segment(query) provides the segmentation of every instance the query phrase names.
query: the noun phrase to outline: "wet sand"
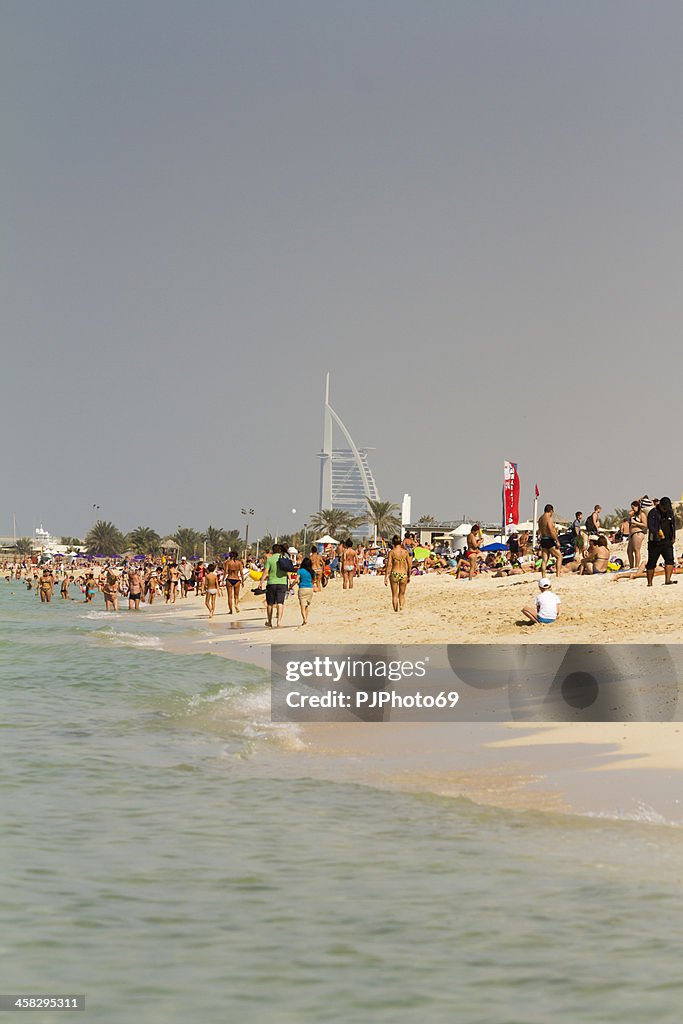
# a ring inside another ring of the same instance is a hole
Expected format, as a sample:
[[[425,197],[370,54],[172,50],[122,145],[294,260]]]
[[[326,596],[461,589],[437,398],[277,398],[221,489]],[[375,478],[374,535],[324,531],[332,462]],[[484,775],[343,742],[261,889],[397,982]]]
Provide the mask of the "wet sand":
[[[559,811],[683,825],[683,724],[674,722],[415,723],[393,722],[298,724],[299,742],[289,751],[302,775],[351,779],[358,782],[471,799],[475,802],[523,810]],[[191,596],[171,608],[158,603],[144,614],[173,614],[178,620],[203,618],[213,636],[171,647],[177,651],[212,653],[268,668],[271,643],[339,644],[344,643],[682,643],[683,639],[683,587],[663,587],[659,578],[649,591],[642,580],[617,582],[610,578],[561,578],[556,589],[563,599],[562,620],[551,628],[516,626],[516,610],[537,592],[536,578],[483,579],[470,583],[443,576],[426,576],[411,581],[405,613],[393,613],[381,578],[364,577],[347,593],[335,581],[314,598],[310,625],[301,629],[297,598],[288,598],[282,629],[266,629],[263,600],[244,593],[240,615],[227,616],[227,602],[220,598],[215,619],[210,623],[202,600]]]

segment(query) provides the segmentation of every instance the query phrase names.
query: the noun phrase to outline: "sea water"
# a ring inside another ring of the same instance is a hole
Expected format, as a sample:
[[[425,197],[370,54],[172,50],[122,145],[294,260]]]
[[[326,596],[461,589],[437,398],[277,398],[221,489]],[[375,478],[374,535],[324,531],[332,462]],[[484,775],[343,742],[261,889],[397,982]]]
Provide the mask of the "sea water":
[[[7,993],[85,993],[87,1019],[100,1022],[347,1022],[509,1024],[568,1022],[679,1022],[683,995],[680,968],[683,939],[683,833],[679,827],[483,808],[472,803],[311,777],[297,753],[297,734],[268,721],[268,674],[258,668],[203,654],[181,656],[164,651],[167,638],[179,628],[172,619],[136,614],[105,615],[98,607],[56,600],[44,607],[19,584],[0,584],[0,686],[2,855],[0,989]],[[56,1013],[37,1012],[37,1020],[56,1020]]]

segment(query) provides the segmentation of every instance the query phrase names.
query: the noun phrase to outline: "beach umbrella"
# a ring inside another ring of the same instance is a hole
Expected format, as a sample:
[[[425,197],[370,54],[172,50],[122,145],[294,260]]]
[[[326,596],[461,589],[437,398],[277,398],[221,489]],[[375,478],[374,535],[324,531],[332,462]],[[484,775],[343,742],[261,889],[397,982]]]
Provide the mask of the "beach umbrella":
[[[330,544],[337,545],[340,541],[333,539],[329,534],[321,537],[316,540],[316,544]]]
[[[503,551],[507,549],[505,544],[498,542],[493,542],[482,547],[481,547],[480,551],[494,552]]]
[[[291,554],[298,554],[298,549],[292,546],[291,545],[288,549],[288,553]]]

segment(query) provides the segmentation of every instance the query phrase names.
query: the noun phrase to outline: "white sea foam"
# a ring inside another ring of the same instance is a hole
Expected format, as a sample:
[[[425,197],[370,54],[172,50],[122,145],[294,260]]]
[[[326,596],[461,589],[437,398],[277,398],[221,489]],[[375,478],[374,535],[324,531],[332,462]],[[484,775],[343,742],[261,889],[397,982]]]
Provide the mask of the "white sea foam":
[[[193,712],[205,711],[213,720],[224,718],[236,724],[245,739],[254,740],[267,740],[290,750],[303,749],[305,745],[301,739],[296,724],[272,722],[270,718],[270,691],[267,686],[249,687],[226,686],[214,692],[207,694],[195,694],[189,699],[188,709]]]
[[[634,808],[630,810],[617,809],[608,811],[588,812],[585,816],[593,818],[623,821],[629,821],[649,824],[664,825],[675,825],[680,824],[667,818],[650,805],[637,800]]]
[[[122,631],[110,630],[103,630],[92,633],[100,640],[104,640],[115,646],[121,646],[141,648],[157,649],[161,649],[161,639],[158,637]]]

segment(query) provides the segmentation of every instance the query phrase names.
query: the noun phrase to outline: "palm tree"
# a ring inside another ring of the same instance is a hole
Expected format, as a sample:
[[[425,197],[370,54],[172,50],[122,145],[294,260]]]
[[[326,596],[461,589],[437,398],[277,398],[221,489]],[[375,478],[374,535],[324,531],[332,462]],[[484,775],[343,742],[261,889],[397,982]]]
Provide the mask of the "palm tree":
[[[362,517],[354,515],[346,510],[334,509],[324,509],[312,516],[308,522],[314,531],[321,530],[334,537],[343,534],[349,534],[359,527],[363,521]]]
[[[401,522],[398,515],[399,507],[397,504],[386,501],[373,500],[368,498],[369,514],[370,521],[376,529],[377,535],[383,537],[401,529]]]
[[[225,531],[226,545],[227,545],[226,550],[230,551],[233,550],[239,552],[241,551],[241,542],[240,531],[236,529]]]
[[[229,545],[227,533],[224,529],[214,527],[210,525],[203,536],[207,546],[207,557],[215,559],[221,556],[229,551]]]
[[[127,538],[128,546],[138,554],[149,555],[155,555],[159,553],[161,537],[155,530],[148,526],[139,526],[130,533]]]
[[[603,519],[602,525],[607,529],[620,526],[623,521],[628,519],[630,513],[630,509],[616,507],[612,515],[606,515]]]
[[[98,520],[86,535],[85,545],[89,554],[100,554],[106,556],[113,556],[121,552],[125,547],[125,538],[119,529],[112,522]]]
[[[203,545],[203,536],[196,530],[179,526],[177,532],[171,537],[179,546],[179,554],[187,556],[198,555]]]
[[[23,537],[17,539],[14,545],[14,549],[20,556],[28,556],[32,553],[33,545],[31,538],[27,537]]]

